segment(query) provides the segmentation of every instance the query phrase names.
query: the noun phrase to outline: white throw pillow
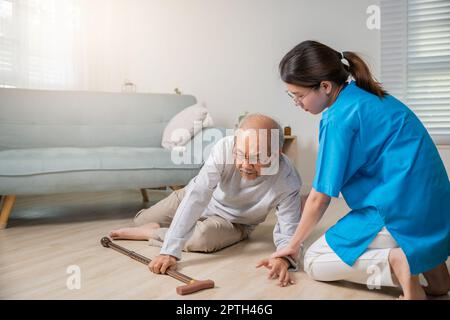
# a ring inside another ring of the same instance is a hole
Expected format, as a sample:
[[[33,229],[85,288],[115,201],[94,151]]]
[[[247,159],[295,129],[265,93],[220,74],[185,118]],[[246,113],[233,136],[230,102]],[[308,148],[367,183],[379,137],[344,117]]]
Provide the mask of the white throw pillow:
[[[213,122],[205,105],[200,102],[181,111],[172,118],[164,130],[162,138],[162,147],[169,149],[179,146],[183,146],[189,142],[195,134],[196,134],[204,128],[213,126]]]

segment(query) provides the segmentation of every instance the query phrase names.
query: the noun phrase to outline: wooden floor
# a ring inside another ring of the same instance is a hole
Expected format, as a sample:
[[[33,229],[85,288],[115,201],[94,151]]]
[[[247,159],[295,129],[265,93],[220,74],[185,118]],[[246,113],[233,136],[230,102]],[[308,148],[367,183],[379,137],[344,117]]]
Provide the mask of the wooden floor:
[[[324,283],[313,281],[302,271],[295,273],[296,285],[283,288],[277,287],[275,281],[266,279],[266,270],[254,268],[256,263],[273,252],[272,233],[275,217],[271,214],[265,223],[261,224],[247,241],[212,254],[185,253],[179,270],[197,279],[213,279],[217,288],[182,297],[177,295],[174,289],[181,283],[167,276],[153,275],[143,265],[100,245],[99,240],[113,228],[129,225],[134,214],[143,207],[140,191],[117,192],[18,197],[7,229],[0,231],[0,299],[394,299],[400,292],[396,289],[369,290],[364,286],[344,282]],[[348,209],[342,199],[334,200],[329,210],[306,246],[316,239]],[[148,246],[146,242],[121,241],[120,244],[151,258],[159,253],[158,248]],[[81,273],[81,289],[67,289],[68,268],[74,265],[79,266]],[[153,202],[168,194],[163,191],[151,191],[150,197]]]

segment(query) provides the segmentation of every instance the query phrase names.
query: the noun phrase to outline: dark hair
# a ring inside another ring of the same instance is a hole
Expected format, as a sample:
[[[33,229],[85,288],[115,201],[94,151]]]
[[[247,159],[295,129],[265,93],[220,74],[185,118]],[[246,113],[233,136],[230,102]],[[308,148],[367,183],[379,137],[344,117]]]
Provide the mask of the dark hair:
[[[357,86],[380,97],[384,97],[387,93],[379,82],[373,77],[367,64],[356,53],[348,51],[343,52],[344,58],[349,62],[349,66],[345,65],[341,60],[342,58],[341,53],[319,42],[309,40],[300,43],[287,53],[280,62],[279,69],[282,80],[287,83],[306,87],[319,88],[321,81],[331,81],[339,85],[344,84],[350,74],[356,81]]]

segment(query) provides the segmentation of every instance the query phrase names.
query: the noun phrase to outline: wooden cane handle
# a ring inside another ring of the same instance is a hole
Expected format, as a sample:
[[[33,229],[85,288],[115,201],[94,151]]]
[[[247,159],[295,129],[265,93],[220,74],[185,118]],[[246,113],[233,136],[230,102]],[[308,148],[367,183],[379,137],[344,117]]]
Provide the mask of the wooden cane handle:
[[[202,290],[212,288],[214,288],[214,281],[210,280],[192,280],[191,283],[181,286],[176,287],[176,292],[180,295],[184,295],[196,292]]]

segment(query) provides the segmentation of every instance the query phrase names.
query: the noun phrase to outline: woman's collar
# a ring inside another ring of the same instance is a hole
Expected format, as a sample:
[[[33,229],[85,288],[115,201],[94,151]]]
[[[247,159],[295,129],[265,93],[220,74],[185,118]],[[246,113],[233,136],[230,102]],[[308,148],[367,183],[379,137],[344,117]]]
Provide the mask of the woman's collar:
[[[342,97],[346,95],[349,90],[349,88],[354,86],[355,84],[355,83],[352,78],[348,77],[350,78],[344,83],[344,87],[341,90],[333,103],[328,107],[326,109],[322,114],[322,118],[323,116],[327,116],[330,109],[334,106],[341,100],[342,100]]]

